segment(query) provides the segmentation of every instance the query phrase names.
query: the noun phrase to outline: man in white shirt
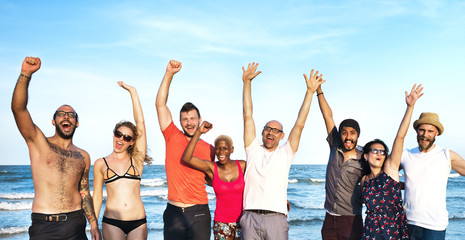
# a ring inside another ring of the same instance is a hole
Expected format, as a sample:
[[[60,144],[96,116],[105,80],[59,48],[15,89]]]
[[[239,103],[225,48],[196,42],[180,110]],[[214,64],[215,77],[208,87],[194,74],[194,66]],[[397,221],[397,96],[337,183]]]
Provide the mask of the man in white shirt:
[[[289,135],[287,142],[283,145],[279,147],[279,143],[284,137],[283,127],[280,122],[273,120],[268,122],[262,130],[262,137],[263,145],[259,145],[259,141],[256,137],[255,126],[252,114],[251,83],[252,79],[262,72],[256,70],[259,63],[250,63],[245,71],[243,66],[243,106],[244,128],[244,142],[246,150],[247,166],[245,177],[244,202],[244,211],[240,221],[242,233],[242,239],[264,239],[268,240],[275,239],[288,239],[288,233],[289,227],[287,221],[287,211],[286,206],[288,178],[290,166],[293,159],[298,148],[302,131],[306,121],[310,107],[313,94],[319,86],[323,83],[322,76],[312,70],[309,77],[304,74],[307,86],[306,94],[297,119],[295,124]]]
[[[454,151],[435,145],[435,137],[440,135],[444,132],[444,127],[440,122],[437,114],[425,112],[421,114],[419,119],[414,122],[413,126],[417,134],[418,147],[408,150],[404,150],[401,162],[401,166],[404,170],[405,176],[405,189],[404,206],[408,220],[408,224],[411,234],[411,239],[445,239],[445,234],[448,223],[448,213],[446,207],[446,195],[447,183],[451,168],[461,175],[465,176],[465,160]]]

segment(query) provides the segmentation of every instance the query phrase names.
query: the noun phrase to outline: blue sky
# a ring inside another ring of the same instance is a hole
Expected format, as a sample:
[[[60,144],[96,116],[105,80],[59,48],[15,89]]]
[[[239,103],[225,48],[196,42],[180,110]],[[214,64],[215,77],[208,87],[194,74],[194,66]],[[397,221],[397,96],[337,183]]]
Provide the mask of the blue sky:
[[[190,101],[199,106],[203,119],[214,123],[214,129],[203,137],[210,142],[221,133],[233,137],[236,150],[231,157],[241,159],[245,158],[242,135],[242,67],[253,61],[258,62],[262,73],[251,83],[255,122],[258,130],[269,120],[276,119],[283,123],[285,132],[289,133],[294,123],[305,93],[305,83],[302,74],[314,68],[324,74],[323,91],[333,111],[337,126],[344,118],[356,118],[362,127],[359,144],[363,145],[374,138],[381,138],[391,146],[405,109],[404,90],[410,90],[414,83],[423,83],[425,95],[417,102],[412,122],[423,112],[438,112],[445,129],[444,134],[437,138],[436,144],[452,149],[465,157],[465,146],[462,141],[465,97],[463,90],[465,79],[465,1],[267,1],[260,2],[238,1],[104,1],[97,2],[40,1],[0,1],[0,122],[0,148],[3,154],[0,164],[29,164],[27,147],[16,127],[10,107],[12,93],[25,55],[41,57],[42,67],[33,77],[29,89],[29,109],[34,121],[48,137],[55,132],[51,122],[53,112],[62,104],[71,104],[80,115],[80,125],[75,134],[74,143],[89,152],[93,161],[112,152],[112,129],[119,120],[133,120],[129,94],[115,83],[121,80],[137,88],[142,102],[148,134],[148,146],[156,164],[164,164],[164,141],[158,125],[154,103],[157,91],[169,60],[174,59],[182,62],[184,68],[174,77],[168,101],[175,123],[179,126],[178,112],[184,102]],[[328,158],[325,126],[315,97],[294,164],[325,164]],[[405,144],[406,148],[416,147],[415,132],[410,128]]]

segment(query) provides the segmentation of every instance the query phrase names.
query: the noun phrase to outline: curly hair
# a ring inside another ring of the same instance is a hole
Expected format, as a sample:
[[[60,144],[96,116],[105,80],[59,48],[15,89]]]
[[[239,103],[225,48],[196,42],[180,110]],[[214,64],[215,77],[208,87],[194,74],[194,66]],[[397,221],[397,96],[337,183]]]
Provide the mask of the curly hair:
[[[151,158],[148,154],[147,156],[147,149],[145,153],[142,153],[136,149],[135,149],[134,145],[135,144],[131,145],[127,148],[128,153],[130,156],[132,158],[140,156],[143,154],[145,155],[144,158],[144,162],[149,165],[152,163],[152,156]],[[134,141],[139,137],[137,133],[137,129],[135,125],[131,122],[127,121],[120,121],[120,122],[116,124],[114,129],[113,132],[114,134],[119,128],[124,127],[126,127],[130,129],[133,133],[133,139]]]
[[[218,141],[223,140],[228,144],[229,144],[230,147],[233,147],[233,141],[229,136],[225,135],[221,135],[217,137],[214,142],[215,146],[217,145]]]

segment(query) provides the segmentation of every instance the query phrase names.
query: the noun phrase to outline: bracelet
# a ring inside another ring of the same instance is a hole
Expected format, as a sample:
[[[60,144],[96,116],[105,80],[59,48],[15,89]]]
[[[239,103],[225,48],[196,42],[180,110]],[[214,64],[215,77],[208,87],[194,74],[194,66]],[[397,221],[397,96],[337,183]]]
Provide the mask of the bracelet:
[[[31,76],[24,75],[23,73],[20,73],[20,76],[25,77],[23,78],[31,79]]]
[[[320,95],[324,93],[322,92],[318,93],[317,94],[318,97]]]

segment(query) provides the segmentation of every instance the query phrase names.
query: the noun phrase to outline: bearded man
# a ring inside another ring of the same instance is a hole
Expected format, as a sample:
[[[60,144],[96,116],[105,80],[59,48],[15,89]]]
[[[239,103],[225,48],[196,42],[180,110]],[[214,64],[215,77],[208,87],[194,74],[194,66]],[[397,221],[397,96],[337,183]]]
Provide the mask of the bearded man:
[[[352,119],[346,119],[341,122],[337,130],[332,111],[324,96],[321,86],[317,89],[317,95],[321,112],[324,118],[328,136],[327,139],[330,149],[330,154],[327,166],[325,186],[326,193],[325,204],[326,213],[321,232],[323,240],[340,239],[361,239],[362,235],[363,222],[361,214],[362,212],[362,200],[361,189],[359,184],[363,173],[363,165],[361,162],[362,152],[356,144],[360,135],[360,128],[358,122]]]
[[[87,239],[85,229],[86,225],[85,216],[91,225],[91,233],[92,239],[100,239],[97,219],[94,212],[92,200],[89,189],[89,178],[90,158],[87,152],[75,146],[72,140],[75,130],[79,125],[78,116],[75,110],[69,105],[64,105],[58,108],[53,116],[52,123],[55,127],[55,134],[50,137],[45,137],[42,131],[35,125],[27,108],[28,96],[28,87],[32,76],[41,66],[40,58],[26,57],[22,64],[21,72],[14,91],[11,105],[16,124],[28,147],[31,164],[31,169],[35,193],[32,208],[32,224],[29,230],[30,239],[74,239],[78,240]]]
[[[402,155],[401,163],[405,176],[405,183],[404,206],[406,213],[408,226],[411,233],[411,239],[445,239],[445,235],[448,224],[448,212],[446,208],[446,192],[449,175],[452,169],[464,177],[465,173],[465,161],[460,155],[453,151],[439,146],[435,144],[435,138],[444,132],[444,128],[439,120],[439,116],[435,113],[425,112],[420,115],[419,119],[414,122],[413,126],[416,131],[418,147],[404,151]]]

